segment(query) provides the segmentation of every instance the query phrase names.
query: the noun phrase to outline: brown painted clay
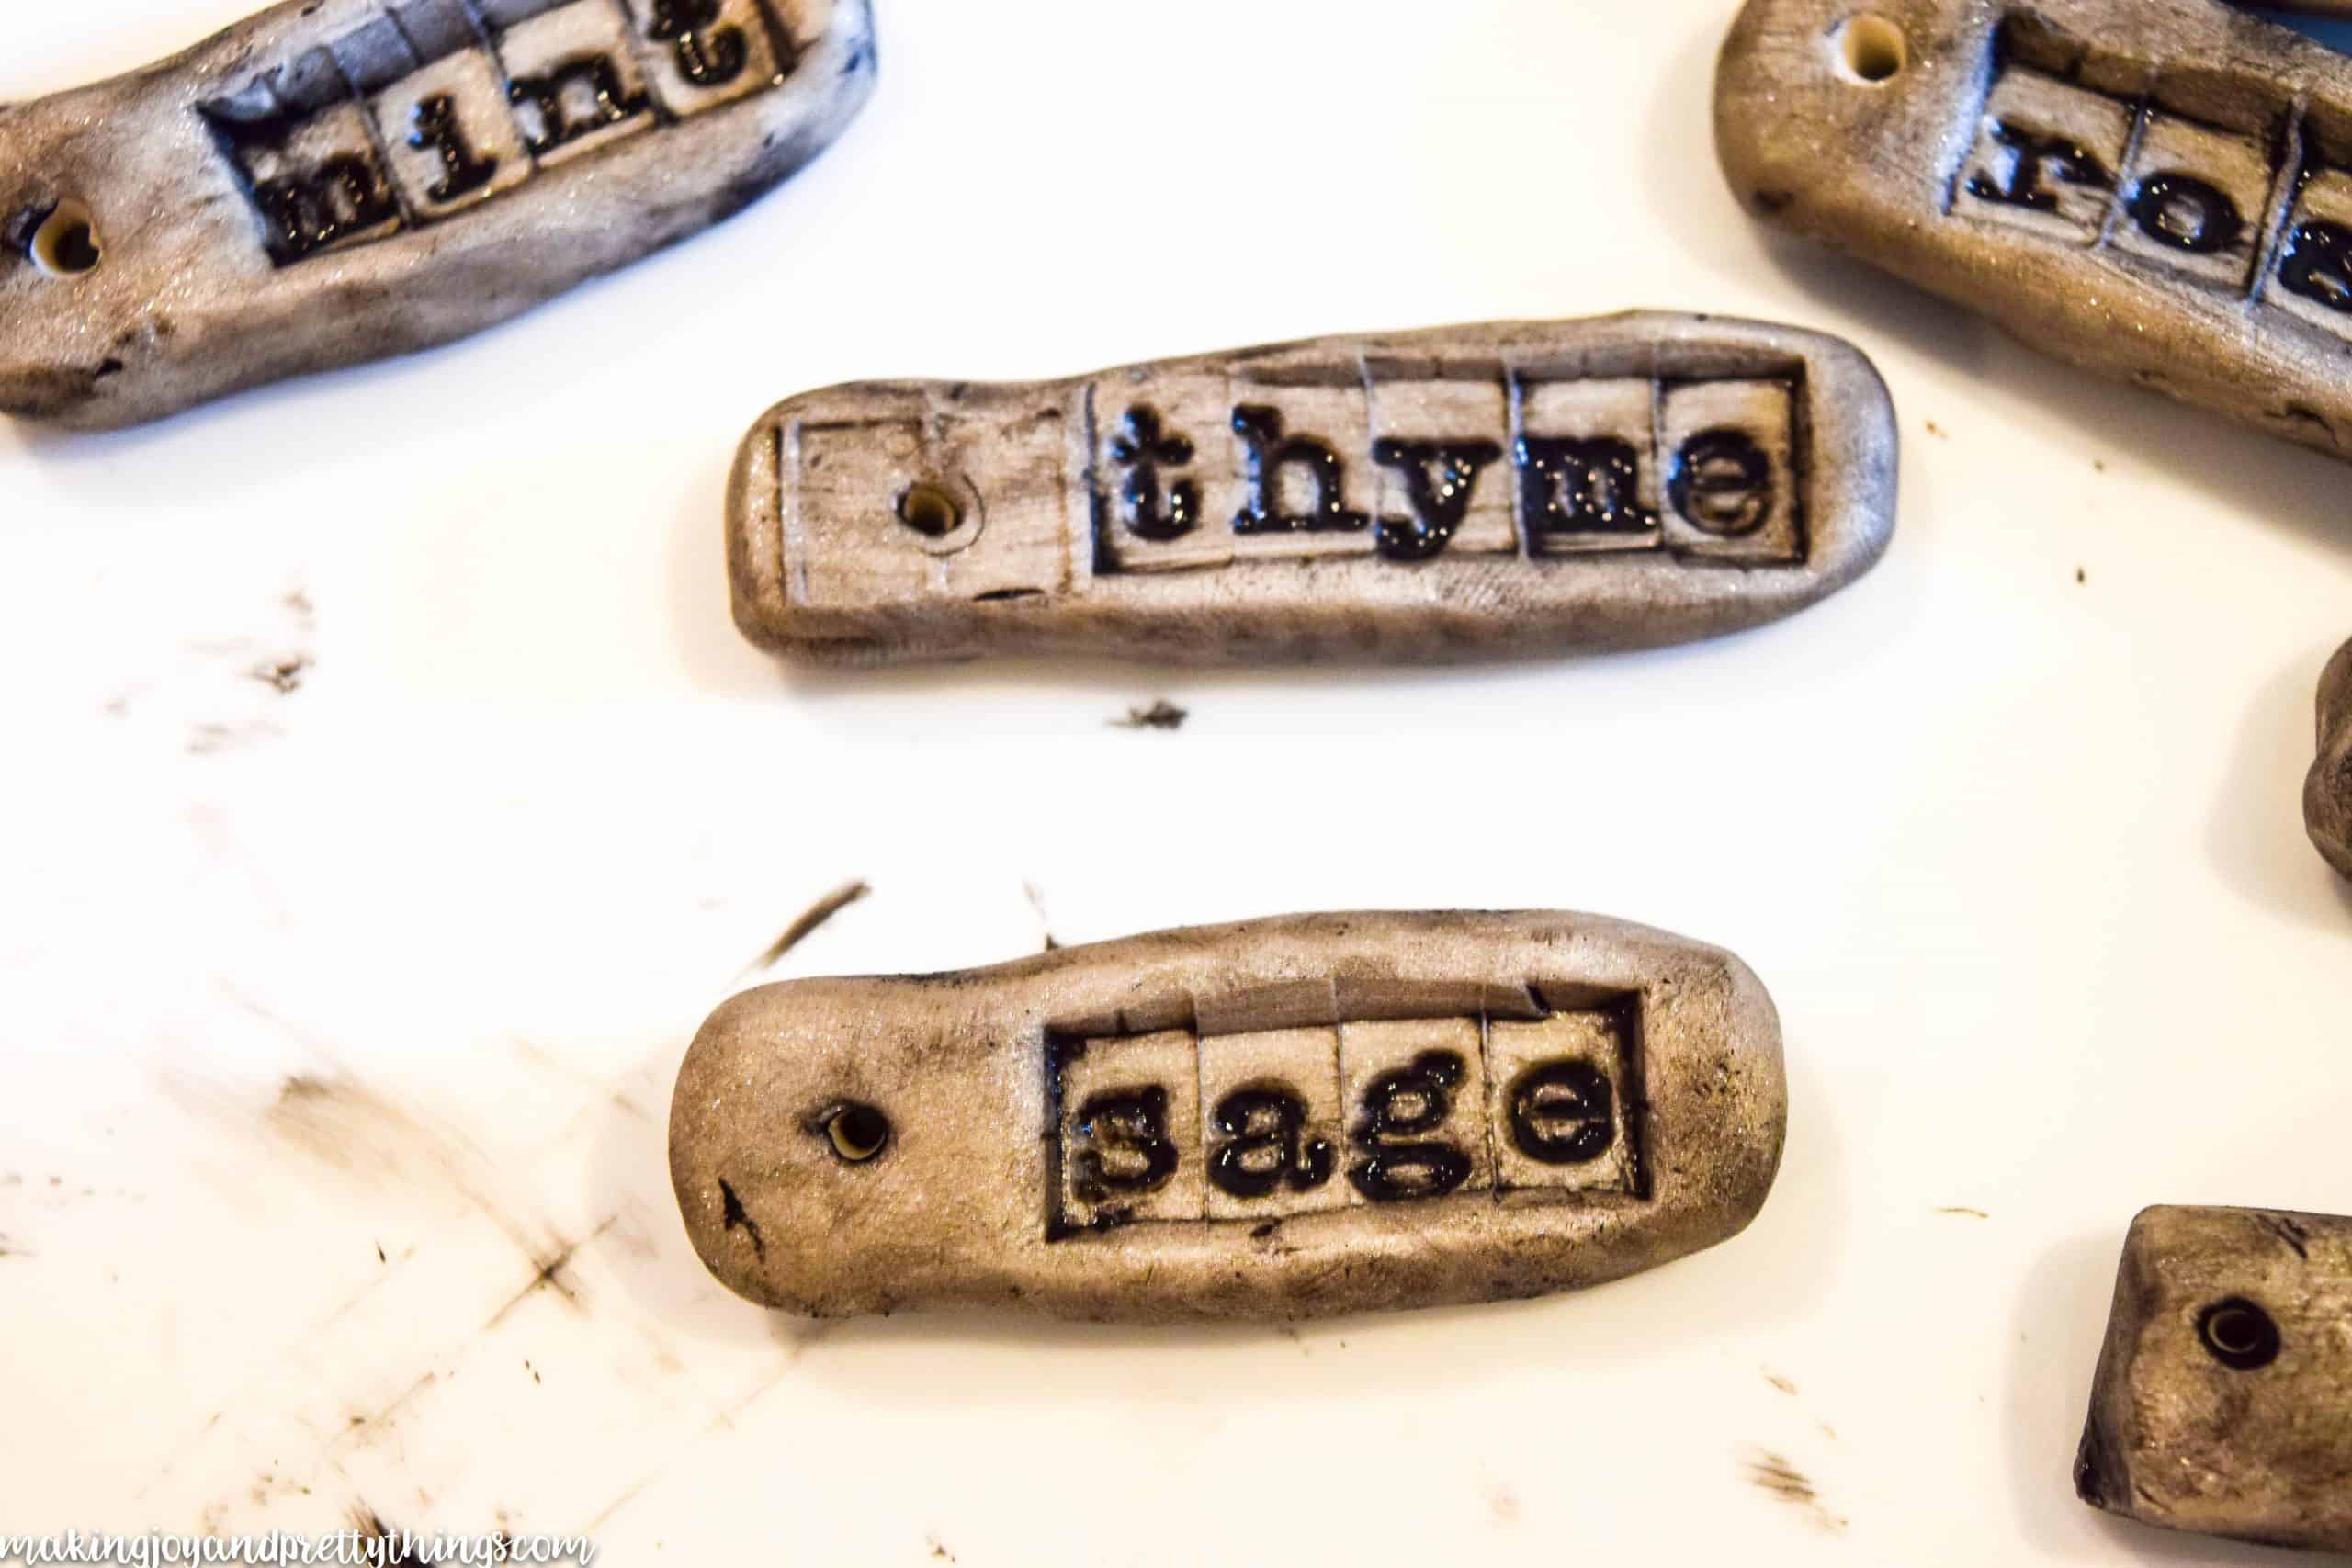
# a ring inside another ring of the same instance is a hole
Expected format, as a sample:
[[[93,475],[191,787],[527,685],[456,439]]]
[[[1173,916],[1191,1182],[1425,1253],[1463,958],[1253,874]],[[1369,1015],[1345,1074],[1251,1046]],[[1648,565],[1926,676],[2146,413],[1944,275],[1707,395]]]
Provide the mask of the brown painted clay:
[[[1649,930],[1589,916],[1544,913],[1306,916],[1138,937],[956,976],[796,981],[736,997],[707,1023],[682,1068],[672,1116],[672,1173],[689,1233],[705,1261],[729,1287],[762,1303],[823,1317],[953,1305],[1002,1305],[1079,1318],[1288,1317],[1528,1296],[1611,1280],[1722,1241],[1740,1231],[1762,1205],[1780,1161],[1786,1105],[1777,1015],[1757,977],[1727,953]]]
[[[1506,324],[1325,340],[1121,369],[1046,384],[879,383],[838,388],[790,400],[763,416],[742,446],[729,507],[735,617],[751,639],[796,658],[865,662],[1037,652],[1197,662],[1317,659],[1435,660],[1660,644],[1723,633],[1790,614],[1842,587],[1877,560],[1894,527],[1896,441],[1884,386],[1858,351],[1818,333],[1717,318],[1647,313],[1582,321]]]

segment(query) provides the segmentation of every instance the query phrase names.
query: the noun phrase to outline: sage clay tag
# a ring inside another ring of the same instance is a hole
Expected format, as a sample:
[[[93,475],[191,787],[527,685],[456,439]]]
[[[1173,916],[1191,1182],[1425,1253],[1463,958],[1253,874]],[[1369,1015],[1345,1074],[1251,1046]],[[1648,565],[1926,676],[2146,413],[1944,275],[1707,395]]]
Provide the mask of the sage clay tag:
[[[2352,445],[2352,59],[2219,0],[2039,0],[2030,6],[1996,6],[1980,0],[1749,0],[1723,51],[1716,86],[1717,151],[1735,193],[1758,217],[1830,243],[1985,314],[2034,348],[2342,457]]]
[[[744,443],[732,490],[729,535],[736,619],[752,640],[790,656],[870,662],[1019,651],[1117,655],[1182,662],[1328,658],[1419,660],[1667,643],[1730,631],[1792,613],[1853,580],[1882,554],[1894,525],[1896,439],[1885,389],[1866,358],[1838,340],[1791,329],[1695,316],[1636,314],[1587,321],[1493,325],[1327,340],[1138,367],[1047,384],[870,383],[796,397],[765,414]]]
[[[2322,853],[2339,873],[2352,878],[2352,643],[2347,643],[2332,660],[2322,678],[2318,697],[2319,755],[2308,777],[2305,795],[2306,829]]]
[[[1609,1281],[1725,1240],[1750,1222],[1772,1184],[1782,1145],[1785,1094],[1777,1014],[1754,974],[1728,953],[1611,919],[1543,913],[1303,916],[1143,936],[960,975],[798,981],[739,995],[707,1021],[684,1064],[671,1119],[673,1179],[696,1250],[727,1286],[761,1303],[820,1317],[992,1303],[1076,1318],[1283,1317],[1522,1297]]]
[[[399,355],[467,335],[726,218],[781,181],[829,142],[869,95],[875,68],[866,0],[288,0],[160,67],[37,102],[0,107],[0,412],[91,429],[128,425],[284,377]]]
[[[2127,1241],[2075,1475],[2085,1501],[2148,1524],[2280,1546],[2352,1551],[2352,1219],[2239,1209],[2157,1207],[2137,1217]]]

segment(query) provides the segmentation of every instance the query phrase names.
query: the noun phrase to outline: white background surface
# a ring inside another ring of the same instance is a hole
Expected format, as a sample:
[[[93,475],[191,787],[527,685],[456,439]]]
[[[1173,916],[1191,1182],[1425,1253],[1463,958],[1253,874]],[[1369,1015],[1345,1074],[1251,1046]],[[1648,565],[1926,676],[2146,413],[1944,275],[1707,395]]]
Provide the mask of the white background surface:
[[[2312,682],[2352,623],[2352,469],[2041,362],[1955,310],[1750,227],[1718,180],[1707,125],[1721,0],[885,0],[879,96],[825,159],[728,228],[448,351],[262,392],[146,431],[96,440],[0,430],[0,661],[7,668],[0,867],[0,1530],[331,1529],[362,1503],[407,1526],[596,1531],[609,1562],[960,1563],[2258,1562],[2269,1555],[2109,1522],[2074,1501],[2067,1475],[2124,1225],[2151,1201],[2352,1210],[2345,1044],[2352,908],[2301,834]],[[1785,1018],[1793,1105],[1787,1166],[1750,1233],[1670,1269],[1576,1298],[1304,1327],[1142,1332],[948,1315],[809,1329],[737,1303],[703,1274],[678,1224],[663,1162],[670,1078],[691,1032],[797,910],[852,875],[876,889],[785,962],[786,975],[967,966],[1035,950],[1035,883],[1062,942],[1295,909],[1552,906],[1611,912],[1732,946],[1765,976]],[[1903,521],[1876,572],[1799,618],[1706,647],[1500,670],[1226,673],[1029,664],[819,678],[779,671],[728,624],[718,505],[736,438],[777,397],[861,376],[1032,377],[1293,336],[1634,306],[1748,312],[1849,334],[1878,359],[1902,413]],[[237,17],[242,0],[11,4],[0,98],[39,95],[147,62]],[[1747,1474],[1768,1451],[1814,1480],[1818,1511],[1774,1501]],[[1106,722],[1159,695],[1193,710],[1172,736]],[[290,695],[250,672],[313,660]]]

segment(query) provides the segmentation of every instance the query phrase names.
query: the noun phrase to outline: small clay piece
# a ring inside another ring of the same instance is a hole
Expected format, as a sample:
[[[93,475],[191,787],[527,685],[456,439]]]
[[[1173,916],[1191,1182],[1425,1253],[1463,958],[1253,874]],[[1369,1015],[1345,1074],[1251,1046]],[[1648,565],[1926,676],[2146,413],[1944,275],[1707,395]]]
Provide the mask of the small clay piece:
[[[1579,915],[1540,913],[1304,916],[1143,936],[960,975],[798,981],[739,995],[707,1021],[682,1067],[670,1125],[673,1179],[695,1247],[721,1281],[755,1302],[820,1317],[991,1303],[1079,1318],[1284,1317],[1523,1297],[1611,1280],[1723,1241],[1743,1229],[1766,1200],[1782,1149],[1785,1092],[1777,1015],[1757,977],[1730,953],[1629,924]]]
[[[868,0],[288,0],[166,63],[113,81],[0,110],[0,411],[94,430],[153,420],[246,387],[424,348],[473,333],[727,218],[824,148],[867,97],[875,73]]]
[[[1749,0],[1724,48],[1715,91],[1718,154],[1736,197],[1758,217],[1825,242],[1987,315],[2034,348],[2342,457],[2352,449],[2352,61],[2288,28],[2217,0],[2042,0],[2017,7],[1971,0]]]
[[[1193,662],[1334,658],[1418,660],[1671,643],[1752,626],[1808,605],[1860,575],[1881,555],[1894,525],[1896,439],[1885,389],[1864,356],[1835,339],[1786,328],[1698,316],[1635,314],[1587,321],[1493,325],[1318,341],[1126,368],[1046,384],[873,383],[790,400],[763,417],[744,444],[730,500],[729,536],[736,620],[752,641],[796,657],[864,662],[1046,651]]]
[[[2093,1506],[2152,1525],[2278,1546],[2352,1551],[2352,1218],[2241,1209],[2157,1207],[2139,1214],[2127,1240],[2075,1474],[2078,1493]]]
[[[2332,660],[2322,677],[2318,695],[2318,757],[2307,779],[2304,802],[2307,829],[2319,851],[2340,874],[2352,878],[2352,643],[2347,643]]]

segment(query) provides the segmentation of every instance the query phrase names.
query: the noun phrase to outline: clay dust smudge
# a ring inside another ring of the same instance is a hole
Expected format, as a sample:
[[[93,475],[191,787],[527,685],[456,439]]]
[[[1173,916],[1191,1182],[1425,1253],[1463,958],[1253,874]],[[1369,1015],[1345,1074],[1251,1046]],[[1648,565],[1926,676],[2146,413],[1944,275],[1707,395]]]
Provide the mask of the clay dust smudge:
[[[589,1311],[575,1286],[562,1277],[581,1250],[601,1238],[618,1224],[619,1215],[610,1216],[582,1240],[563,1243],[548,1256],[531,1256],[537,1270],[529,1283],[507,1301],[482,1326],[485,1333],[498,1326],[521,1304],[543,1290],[553,1292],[571,1309],[585,1315]]]
[[[1125,718],[1111,721],[1113,727],[1140,730],[1177,731],[1182,729],[1191,716],[1189,711],[1165,699],[1158,699],[1147,707],[1131,708]]]
[[[845,908],[867,897],[873,889],[863,880],[854,880],[833,890],[797,917],[752,966],[754,971],[772,967]]]
[[[370,1175],[398,1168],[409,1149],[434,1145],[435,1136],[400,1109],[348,1077],[325,1077],[301,1073],[283,1079],[277,1096],[263,1114],[264,1123],[276,1137],[300,1149],[324,1164],[350,1173]]]
[[[390,1568],[426,1568],[425,1560],[413,1551],[412,1540],[408,1535],[390,1527],[372,1509],[363,1504],[353,1507],[348,1517],[361,1539],[362,1549],[376,1548],[367,1552],[366,1561]]]
[[[300,688],[314,661],[307,655],[297,656],[266,661],[248,671],[251,678],[272,688],[281,694],[290,695]]]
[[[1054,935],[1042,890],[1035,882],[1023,882],[1024,892],[1044,930],[1043,935],[1044,952],[1050,953],[1060,951],[1063,945]]]
[[[1815,1528],[1826,1533],[1841,1533],[1849,1522],[1832,1514],[1823,1504],[1814,1483],[1785,1458],[1769,1450],[1756,1450],[1746,1462],[1746,1480],[1775,1500],[1802,1512]]]

